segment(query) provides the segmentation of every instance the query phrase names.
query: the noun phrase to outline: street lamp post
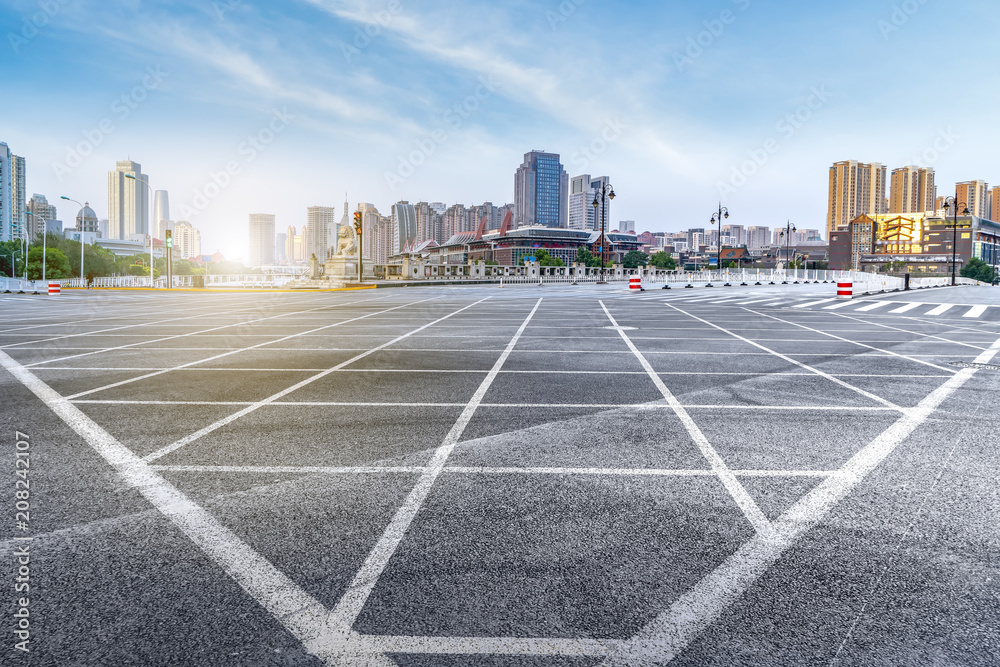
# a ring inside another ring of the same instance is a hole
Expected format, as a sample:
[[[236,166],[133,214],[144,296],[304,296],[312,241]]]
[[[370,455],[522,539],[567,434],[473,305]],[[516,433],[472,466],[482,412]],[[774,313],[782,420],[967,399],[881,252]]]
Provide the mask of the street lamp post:
[[[153,241],[153,236],[150,229],[147,228],[147,234],[150,239],[150,287],[154,288],[154,280]],[[130,179],[138,183],[144,184],[149,190],[151,199],[153,197],[153,192],[149,183],[145,181],[140,181],[130,174],[125,174],[125,178]],[[169,253],[165,251],[165,261],[167,265],[167,275],[170,276],[170,265]],[[168,283],[167,288],[171,287]]]
[[[966,203],[957,201],[955,197],[947,197],[944,204],[944,208],[946,212],[946,218],[948,209],[953,209],[953,250],[951,278],[951,286],[957,285],[956,275],[957,255],[957,217],[959,208],[963,208],[962,215],[969,215],[970,213]]]
[[[797,231],[796,227],[788,220],[785,230],[782,230],[779,234],[779,250],[780,248],[780,239],[784,236],[786,244],[786,272],[785,279],[782,284],[787,284],[787,266],[791,264],[790,245],[791,233]]]
[[[597,208],[599,204],[598,197],[598,191],[600,194],[601,218],[601,236],[600,240],[601,254],[601,281],[597,284],[606,284],[605,276],[605,272],[607,248],[607,241],[605,233],[606,213],[607,199],[615,199],[615,193],[612,186],[602,180],[600,189],[595,193],[595,197],[592,203],[596,213]]]
[[[44,283],[46,279],[46,242],[47,230],[46,221],[43,216],[39,216],[29,211],[27,214],[32,216],[37,219],[42,218],[43,253],[42,280]]]
[[[85,207],[76,200],[61,195],[61,199],[63,199],[78,204],[81,208],[79,229],[81,250],[80,261],[80,273],[81,287],[84,287],[84,228],[85,215],[84,211]]]
[[[719,226],[719,232],[717,244],[717,269],[719,270],[720,280],[722,275],[721,257],[722,237],[722,221],[729,218],[729,212],[727,208],[722,206],[720,201],[718,212],[713,213],[710,224],[714,226],[717,222]]]

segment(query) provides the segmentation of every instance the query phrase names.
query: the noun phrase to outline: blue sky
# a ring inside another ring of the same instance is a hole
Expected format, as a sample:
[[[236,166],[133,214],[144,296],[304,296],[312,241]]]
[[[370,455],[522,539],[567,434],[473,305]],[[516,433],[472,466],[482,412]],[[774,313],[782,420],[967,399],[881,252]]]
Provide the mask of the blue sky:
[[[841,159],[934,166],[942,195],[957,181],[980,178],[1000,185],[997,109],[1000,104],[1000,10],[994,0],[846,0],[836,3],[742,0],[698,2],[520,1],[503,3],[396,0],[339,0],[172,2],[68,0],[0,1],[4,40],[0,47],[0,140],[28,159],[28,191],[89,201],[101,217],[107,216],[107,171],[127,156],[141,163],[154,188],[169,190],[172,218],[189,220],[202,230],[204,252],[244,253],[248,213],[276,213],[278,229],[303,224],[307,206],[373,202],[385,213],[396,200],[503,204],[513,198],[513,172],[529,149],[559,152],[570,174],[609,175],[617,193],[612,220],[635,219],[639,230],[674,230],[705,226],[721,198],[735,224],[777,226],[789,218],[800,228],[824,228],[828,166]],[[76,213],[62,206],[59,216],[68,223]]]

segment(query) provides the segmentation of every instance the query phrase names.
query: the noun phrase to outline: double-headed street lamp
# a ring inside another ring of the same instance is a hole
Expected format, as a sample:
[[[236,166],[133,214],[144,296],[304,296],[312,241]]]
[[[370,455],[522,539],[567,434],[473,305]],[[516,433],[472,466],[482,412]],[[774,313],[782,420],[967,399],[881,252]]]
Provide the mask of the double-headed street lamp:
[[[595,193],[595,197],[592,203],[595,210],[595,215],[599,203],[601,207],[601,237],[600,241],[601,247],[601,280],[599,284],[606,283],[604,275],[606,263],[607,245],[607,240],[605,234],[606,213],[607,199],[615,199],[615,193],[612,186],[609,183],[602,181],[600,189]],[[598,192],[600,195],[600,203],[598,199]]]
[[[86,218],[85,211],[85,206],[76,200],[69,198],[65,196],[61,196],[61,199],[73,202],[80,206],[81,210],[79,214],[80,220],[79,229],[81,250],[80,259],[80,273],[81,287],[83,287],[84,275],[84,223]]]
[[[728,219],[729,215],[729,212],[727,208],[722,206],[720,201],[718,212],[713,213],[710,224],[714,226],[717,222],[719,226],[719,231],[717,245],[717,267],[720,273],[720,281],[722,273],[721,258],[722,236],[722,224],[724,219]]]
[[[945,216],[947,217],[947,210],[953,209],[953,255],[952,260],[951,283],[952,287],[956,285],[957,243],[957,219],[959,207],[963,209],[962,215],[969,215],[970,213],[966,203],[957,201],[955,197],[947,197],[943,207],[946,212]]]
[[[786,242],[786,272],[783,284],[787,284],[787,269],[791,262],[790,247],[791,233],[797,231],[796,227],[789,221],[787,221],[786,228],[779,232],[779,251],[780,249],[780,240],[783,236]]]

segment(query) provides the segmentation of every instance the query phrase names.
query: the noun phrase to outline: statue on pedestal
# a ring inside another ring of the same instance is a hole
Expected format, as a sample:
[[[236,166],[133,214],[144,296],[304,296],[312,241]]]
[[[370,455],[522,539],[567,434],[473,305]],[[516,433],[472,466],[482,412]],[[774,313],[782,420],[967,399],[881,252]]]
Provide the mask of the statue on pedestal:
[[[336,248],[333,254],[334,257],[353,257],[357,256],[358,251],[357,232],[349,225],[340,225],[338,233],[338,240]]]

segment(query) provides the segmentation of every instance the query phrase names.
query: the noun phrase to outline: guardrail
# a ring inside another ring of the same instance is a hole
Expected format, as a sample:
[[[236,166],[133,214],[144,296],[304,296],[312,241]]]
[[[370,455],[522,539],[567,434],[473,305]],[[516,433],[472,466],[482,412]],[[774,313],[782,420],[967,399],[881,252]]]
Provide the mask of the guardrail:
[[[31,281],[22,279],[1,277],[0,280],[0,292],[9,293],[17,293],[48,294],[48,281]]]

